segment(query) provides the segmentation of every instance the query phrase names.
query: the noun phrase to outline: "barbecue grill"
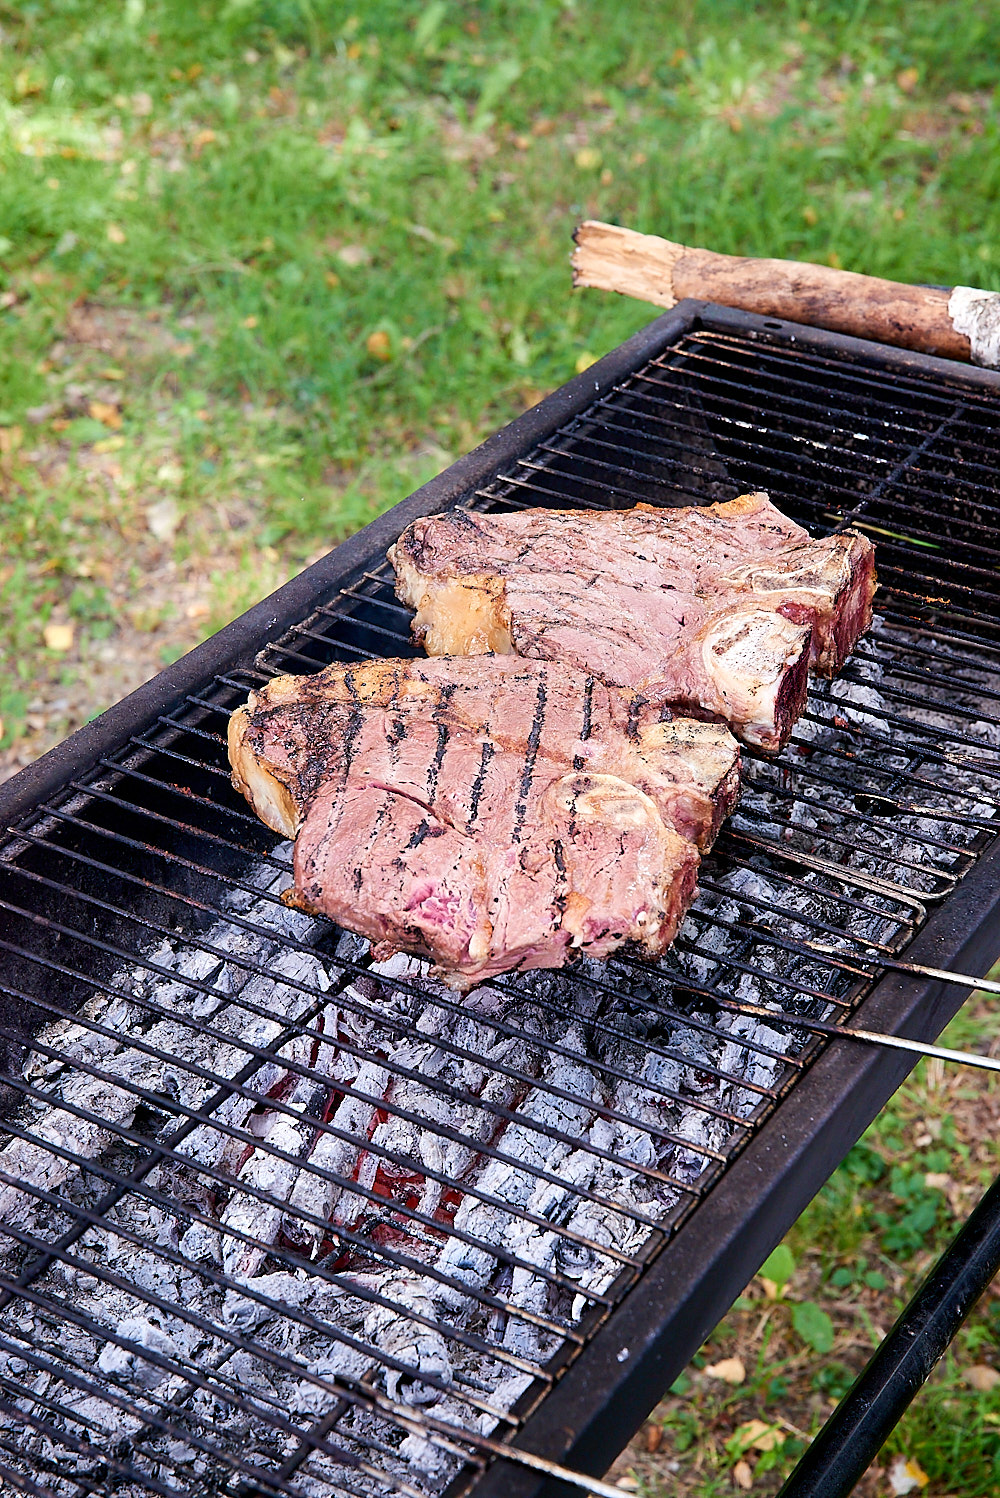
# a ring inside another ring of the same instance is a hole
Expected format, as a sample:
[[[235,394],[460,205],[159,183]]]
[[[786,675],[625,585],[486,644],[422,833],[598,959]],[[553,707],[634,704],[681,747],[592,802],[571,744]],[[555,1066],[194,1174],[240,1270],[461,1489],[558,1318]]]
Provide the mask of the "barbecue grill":
[[[1000,376],[694,302],[684,302],[0,789],[0,1033],[7,1142],[0,1155],[0,1478],[29,1494],[436,1495],[529,1495],[550,1481],[503,1458],[507,1446],[594,1473],[604,1469],[914,1063],[912,1057],[823,1037],[823,1023],[932,1040],[968,992],[911,966],[982,972],[997,955],[1000,653],[996,467]],[[374,964],[364,942],[282,905],[290,849],[258,822],[230,784],[223,736],[229,712],[275,672],[313,672],[332,661],[414,654],[384,552],[412,518],[450,505],[612,507],[716,501],[759,487],[816,534],[858,525],[878,544],[877,622],[837,681],[813,683],[807,711],[777,761],[747,753],[745,798],[703,869],[700,895],[671,954],[653,968],[622,956],[553,973],[505,974],[463,1000],[406,957]]]

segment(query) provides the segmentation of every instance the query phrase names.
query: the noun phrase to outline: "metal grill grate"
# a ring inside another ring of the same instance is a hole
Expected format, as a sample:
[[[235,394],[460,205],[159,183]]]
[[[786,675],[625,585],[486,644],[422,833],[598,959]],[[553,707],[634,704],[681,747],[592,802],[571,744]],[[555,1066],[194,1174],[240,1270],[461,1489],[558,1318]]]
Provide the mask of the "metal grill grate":
[[[224,743],[226,717],[252,687],[279,671],[310,672],[330,662],[409,654],[408,619],[379,560],[246,666],[216,677],[32,814],[0,846],[2,1035],[11,1043],[40,1025],[27,1063],[6,1077],[9,1141],[0,1153],[0,1477],[33,1494],[433,1494],[463,1491],[490,1459],[480,1437],[512,1438],[790,1092],[825,1044],[804,1030],[738,1013],[747,1000],[806,1017],[845,1019],[996,837],[1000,756],[995,390],[923,373],[893,372],[837,349],[701,326],[691,331],[471,495],[473,506],[675,504],[726,498],[759,486],[816,533],[855,524],[876,540],[881,586],[877,623],[837,682],[817,684],[790,743],[777,762],[749,754],[743,802],[703,870],[699,898],[672,953],[654,969],[626,959],[494,980],[464,1000],[433,982],[408,958],[372,967],[364,943],[281,905],[291,857],[230,788]]]

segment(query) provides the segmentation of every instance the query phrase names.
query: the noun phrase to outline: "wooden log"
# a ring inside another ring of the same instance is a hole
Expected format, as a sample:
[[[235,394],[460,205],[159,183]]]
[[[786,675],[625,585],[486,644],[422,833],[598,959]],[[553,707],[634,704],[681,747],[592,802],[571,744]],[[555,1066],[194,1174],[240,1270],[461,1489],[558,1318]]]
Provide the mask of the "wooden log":
[[[1000,294],[961,286],[946,290],[909,285],[810,263],[733,256],[685,246],[600,221],[585,221],[575,230],[574,285],[617,291],[667,308],[688,297],[988,367],[1000,368]]]

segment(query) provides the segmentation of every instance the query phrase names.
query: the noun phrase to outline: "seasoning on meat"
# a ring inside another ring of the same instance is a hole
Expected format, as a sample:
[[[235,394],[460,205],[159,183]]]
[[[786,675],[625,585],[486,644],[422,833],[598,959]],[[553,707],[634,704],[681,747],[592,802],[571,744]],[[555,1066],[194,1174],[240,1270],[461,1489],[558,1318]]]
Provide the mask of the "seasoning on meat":
[[[699,851],[709,846],[739,792],[739,750],[722,726],[671,718],[662,709],[565,666],[506,656],[334,665],[311,677],[276,677],[231,716],[228,743],[234,783],[270,827],[295,840],[293,902],[372,939],[379,957],[398,950],[431,957],[457,988],[512,968],[558,967],[581,951],[599,958],[628,943],[651,957],[665,951],[694,895]]]
[[[705,507],[657,508],[641,504],[627,511],[561,511],[537,509],[510,514],[479,514],[461,508],[413,521],[388,554],[397,574],[397,595],[417,611],[412,633],[431,655],[497,652],[561,661],[684,711],[726,722],[747,744],[769,751],[780,750],[804,705],[808,670],[832,677],[870,623],[875,581],[872,545],[853,530],[816,540],[774,507],[766,494],[757,493]]]

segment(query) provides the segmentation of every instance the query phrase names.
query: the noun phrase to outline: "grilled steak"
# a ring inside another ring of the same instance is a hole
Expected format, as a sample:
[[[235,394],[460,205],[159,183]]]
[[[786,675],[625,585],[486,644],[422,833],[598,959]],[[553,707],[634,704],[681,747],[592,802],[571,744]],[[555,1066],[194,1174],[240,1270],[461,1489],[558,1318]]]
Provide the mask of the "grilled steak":
[[[748,744],[774,752],[782,746],[805,702],[808,669],[833,676],[870,622],[875,580],[872,545],[854,531],[817,540],[777,510],[765,494],[748,494],[729,502],[700,507],[593,512],[538,510],[486,515],[459,509],[415,520],[388,554],[397,574],[397,595],[417,611],[412,632],[431,655],[495,652],[564,661],[619,686],[668,702],[682,711],[726,722]]]
[[[431,957],[457,987],[512,968],[558,967],[580,950],[599,958],[628,942],[652,956],[667,948],[694,894],[700,847],[707,848],[739,792],[739,750],[725,728],[688,720],[662,720],[643,700],[561,665],[517,658],[469,658],[334,665],[312,677],[277,676],[231,716],[228,742],[234,782],[269,826],[295,840],[293,902],[372,939],[380,956],[398,949]]]

